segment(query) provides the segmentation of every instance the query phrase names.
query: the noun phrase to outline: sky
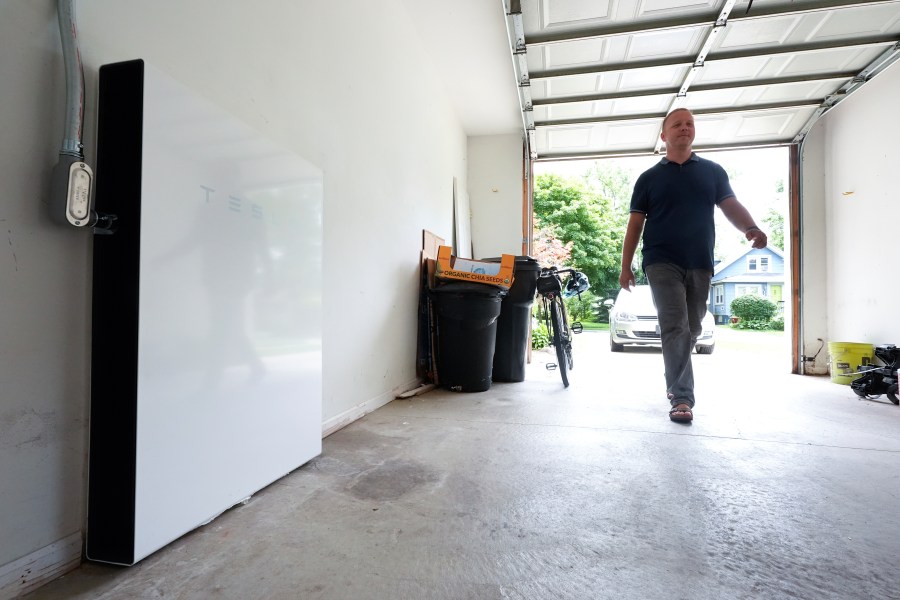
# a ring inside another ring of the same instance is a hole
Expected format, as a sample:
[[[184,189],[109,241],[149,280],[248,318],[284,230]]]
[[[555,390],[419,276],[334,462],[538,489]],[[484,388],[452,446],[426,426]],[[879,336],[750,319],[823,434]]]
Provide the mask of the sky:
[[[789,178],[789,155],[787,147],[752,149],[714,152],[698,152],[699,155],[721,164],[730,175],[732,187],[738,199],[750,212],[759,226],[765,230],[766,226],[762,221],[770,207],[781,213],[787,222],[787,186]],[[727,259],[745,251],[748,247],[741,244],[741,236],[722,215],[720,211],[716,211],[719,258]],[[534,174],[554,173],[564,176],[579,177],[589,170],[594,160],[538,162],[534,164]],[[632,171],[632,184],[641,172],[659,161],[659,157],[652,156],[602,160]],[[778,194],[776,188],[779,180],[784,182],[785,192]]]

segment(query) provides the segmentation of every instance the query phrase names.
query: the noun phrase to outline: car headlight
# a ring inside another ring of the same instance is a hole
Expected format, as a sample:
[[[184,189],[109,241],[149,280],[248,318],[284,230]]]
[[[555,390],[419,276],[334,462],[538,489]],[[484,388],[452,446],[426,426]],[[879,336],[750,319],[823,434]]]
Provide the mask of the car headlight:
[[[616,320],[626,322],[636,321],[637,317],[632,313],[625,311],[620,311],[616,313]]]

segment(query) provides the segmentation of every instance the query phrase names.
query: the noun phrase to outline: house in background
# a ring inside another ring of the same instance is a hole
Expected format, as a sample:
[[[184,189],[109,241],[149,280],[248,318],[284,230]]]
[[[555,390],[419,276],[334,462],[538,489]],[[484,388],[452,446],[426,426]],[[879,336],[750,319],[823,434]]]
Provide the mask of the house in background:
[[[730,304],[736,298],[744,295],[755,294],[772,300],[783,312],[784,266],[784,256],[781,250],[770,246],[762,249],[749,248],[744,252],[729,260],[721,262],[715,266],[710,293],[710,309],[715,318],[717,324],[727,323],[731,317]]]

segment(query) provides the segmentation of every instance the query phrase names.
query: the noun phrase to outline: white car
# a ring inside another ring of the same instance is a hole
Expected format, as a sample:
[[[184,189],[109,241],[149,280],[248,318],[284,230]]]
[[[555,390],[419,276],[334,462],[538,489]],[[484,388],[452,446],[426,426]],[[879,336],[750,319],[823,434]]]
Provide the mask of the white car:
[[[620,290],[614,304],[610,307],[609,316],[610,348],[614,353],[623,351],[625,345],[644,345],[661,346],[660,333],[656,308],[654,304],[649,285],[639,285],[632,288],[630,292],[623,289]],[[699,354],[711,354],[715,346],[715,322],[712,314],[708,311],[702,322],[702,332],[694,347]]]

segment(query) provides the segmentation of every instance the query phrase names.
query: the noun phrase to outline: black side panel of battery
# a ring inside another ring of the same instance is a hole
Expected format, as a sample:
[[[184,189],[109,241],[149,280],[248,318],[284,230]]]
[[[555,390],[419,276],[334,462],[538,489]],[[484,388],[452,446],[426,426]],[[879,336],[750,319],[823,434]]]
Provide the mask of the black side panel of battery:
[[[90,442],[86,558],[90,560],[128,565],[134,564],[135,493],[138,344],[139,282],[144,65],[142,60],[103,65],[99,72],[96,180],[96,207],[98,212],[116,215],[114,233],[94,235]]]

